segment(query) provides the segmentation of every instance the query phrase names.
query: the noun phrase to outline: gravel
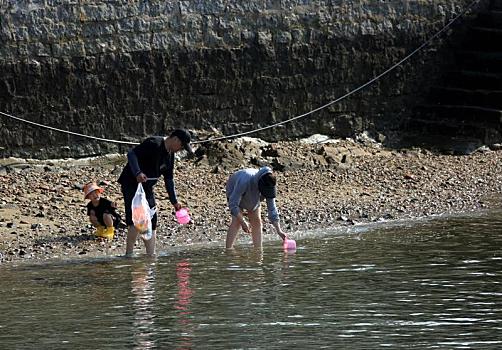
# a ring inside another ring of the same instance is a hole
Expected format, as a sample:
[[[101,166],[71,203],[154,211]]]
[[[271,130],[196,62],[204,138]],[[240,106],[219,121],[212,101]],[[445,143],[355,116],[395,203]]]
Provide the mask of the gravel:
[[[276,171],[278,178],[278,193],[277,202],[283,228],[293,238],[301,232],[323,228],[428,216],[449,213],[467,213],[488,209],[499,208],[502,183],[502,151],[483,148],[469,155],[440,155],[421,149],[389,150],[374,142],[349,140],[333,140],[321,143],[310,143],[302,141],[267,144],[261,141],[246,138],[238,140],[199,145],[197,160],[178,159],[175,172],[176,187],[180,202],[189,208],[193,222],[188,225],[178,225],[161,180],[156,187],[159,216],[157,239],[157,251],[162,252],[210,243],[223,249],[227,226],[230,220],[224,188],[227,177],[238,168],[271,165]],[[125,228],[120,228],[112,242],[99,241],[93,235],[94,229],[89,225],[81,186],[88,181],[95,181],[105,188],[104,196],[117,202],[121,214],[124,207],[117,179],[126,161],[125,155],[110,155],[96,158],[41,161],[9,158],[0,160],[0,262],[4,263],[123,255],[125,248]],[[265,224],[265,240],[279,240],[271,225]],[[237,246],[249,239],[243,232]],[[138,254],[144,252],[143,243],[137,245]]]

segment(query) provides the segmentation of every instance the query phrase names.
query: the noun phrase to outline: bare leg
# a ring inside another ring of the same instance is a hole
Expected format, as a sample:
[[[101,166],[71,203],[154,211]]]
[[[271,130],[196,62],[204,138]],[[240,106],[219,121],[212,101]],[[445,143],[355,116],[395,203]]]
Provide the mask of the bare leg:
[[[232,216],[232,220],[227,232],[226,241],[226,248],[228,249],[232,248],[237,236],[239,230],[241,226],[240,222],[239,221],[236,217]]]
[[[134,248],[134,246],[138,236],[138,233],[134,226],[135,225],[129,225],[127,234],[126,243],[126,251],[125,256],[132,256]]]
[[[263,227],[261,217],[261,211],[259,206],[256,210],[248,213],[248,216],[251,227],[251,231],[253,243],[255,248],[260,249],[262,249],[262,231]]]
[[[156,230],[153,230],[151,239],[147,240],[143,240],[146,250],[146,254],[151,257],[154,256],[155,256],[156,240]]]
[[[103,220],[107,228],[108,227],[112,227],[113,225],[113,216],[110,214],[103,214]]]
[[[93,226],[96,227],[100,226],[100,225],[96,216],[94,212],[95,211],[91,211],[90,215],[89,216],[90,221]]]

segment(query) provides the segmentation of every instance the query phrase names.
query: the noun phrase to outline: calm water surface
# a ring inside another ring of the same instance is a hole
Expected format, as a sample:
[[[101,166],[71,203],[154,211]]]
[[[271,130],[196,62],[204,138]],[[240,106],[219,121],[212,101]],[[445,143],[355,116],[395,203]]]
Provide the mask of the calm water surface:
[[[232,254],[218,247],[179,252],[169,252],[155,260],[117,258],[38,265],[0,266],[0,348],[5,349],[243,349],[376,349],[380,348],[443,349],[502,349],[502,213],[493,212],[472,217],[443,219],[399,225],[364,227],[307,234],[297,240],[298,248],[295,253],[283,253],[279,241],[267,243],[262,255],[241,244]]]

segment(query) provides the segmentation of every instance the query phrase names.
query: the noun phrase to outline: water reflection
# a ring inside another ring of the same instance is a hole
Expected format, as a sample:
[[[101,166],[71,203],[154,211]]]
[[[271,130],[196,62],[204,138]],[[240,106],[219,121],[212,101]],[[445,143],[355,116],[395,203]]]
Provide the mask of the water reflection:
[[[99,262],[58,264],[25,268],[0,268],[0,348],[162,349],[223,348],[376,349],[385,347],[395,349],[500,349],[502,345],[502,217],[501,213],[487,218],[444,219],[436,222],[424,222],[406,226],[381,227],[302,238],[295,254],[286,253],[276,244],[265,244],[263,250],[206,248],[179,252],[170,252],[156,260],[106,260]]]
[[[159,348],[159,330],[173,330],[178,334],[177,339],[168,339],[169,347],[180,349],[189,349],[193,347],[192,340],[195,328],[191,319],[191,305],[194,292],[190,286],[190,276],[192,268],[189,259],[182,259],[174,263],[172,268],[170,263],[166,271],[166,265],[159,265],[157,260],[137,261],[131,267],[131,292],[133,296],[132,307],[134,312],[132,332],[135,349],[148,349]],[[174,271],[176,277],[174,290],[166,289],[164,285],[155,286],[161,282],[156,279],[159,269],[168,280],[171,275],[168,270]],[[163,320],[175,320],[171,327],[165,328],[166,324]],[[170,307],[164,308],[159,306],[167,303]],[[170,293],[175,293],[171,298]],[[157,321],[160,327],[156,326]]]
[[[155,263],[148,261],[138,261],[133,266],[131,273],[131,291],[134,297],[132,305],[134,314],[132,334],[134,335],[134,349],[152,349],[155,345],[155,336],[156,332],[154,322],[155,292]]]
[[[229,249],[225,249],[225,253],[231,265],[233,261],[234,262],[246,262],[244,263],[254,262],[260,265],[263,263],[263,259],[264,255],[262,249],[245,249],[247,250],[236,248]]]
[[[176,264],[177,289],[178,289],[174,308],[178,311],[177,321],[182,332],[179,338],[177,349],[191,349],[193,345],[192,340],[194,327],[191,320],[191,311],[190,309],[193,292],[190,286],[190,278],[191,268],[189,260],[182,260]]]

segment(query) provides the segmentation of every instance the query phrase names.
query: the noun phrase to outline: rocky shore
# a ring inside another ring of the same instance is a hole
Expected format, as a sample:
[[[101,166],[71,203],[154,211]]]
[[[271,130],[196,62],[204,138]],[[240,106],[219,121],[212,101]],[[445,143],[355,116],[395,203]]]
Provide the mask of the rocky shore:
[[[175,172],[176,185],[179,198],[191,211],[193,223],[182,226],[177,224],[161,181],[156,187],[159,215],[157,250],[162,253],[173,249],[210,242],[223,247],[230,216],[226,204],[224,185],[230,173],[242,167],[272,166],[277,172],[279,184],[277,202],[285,231],[292,237],[305,230],[450,213],[459,213],[499,207],[502,187],[502,150],[481,148],[468,155],[439,155],[423,149],[389,150],[363,135],[356,139],[330,140],[317,135],[308,139],[291,142],[266,143],[257,139],[242,138],[237,140],[200,144],[196,159],[179,159]],[[104,196],[117,202],[121,214],[124,206],[117,179],[126,161],[125,155],[110,155],[91,159],[72,159],[43,161],[9,158],[0,160],[0,262],[5,263],[86,257],[116,256],[125,253],[125,228],[119,229],[114,240],[110,242],[96,240],[87,219],[81,185],[89,181],[95,181],[105,188]],[[265,224],[265,240],[279,240],[272,228]],[[244,244],[250,240],[242,232],[236,245]],[[138,244],[136,251],[140,254],[144,252],[143,244]]]

